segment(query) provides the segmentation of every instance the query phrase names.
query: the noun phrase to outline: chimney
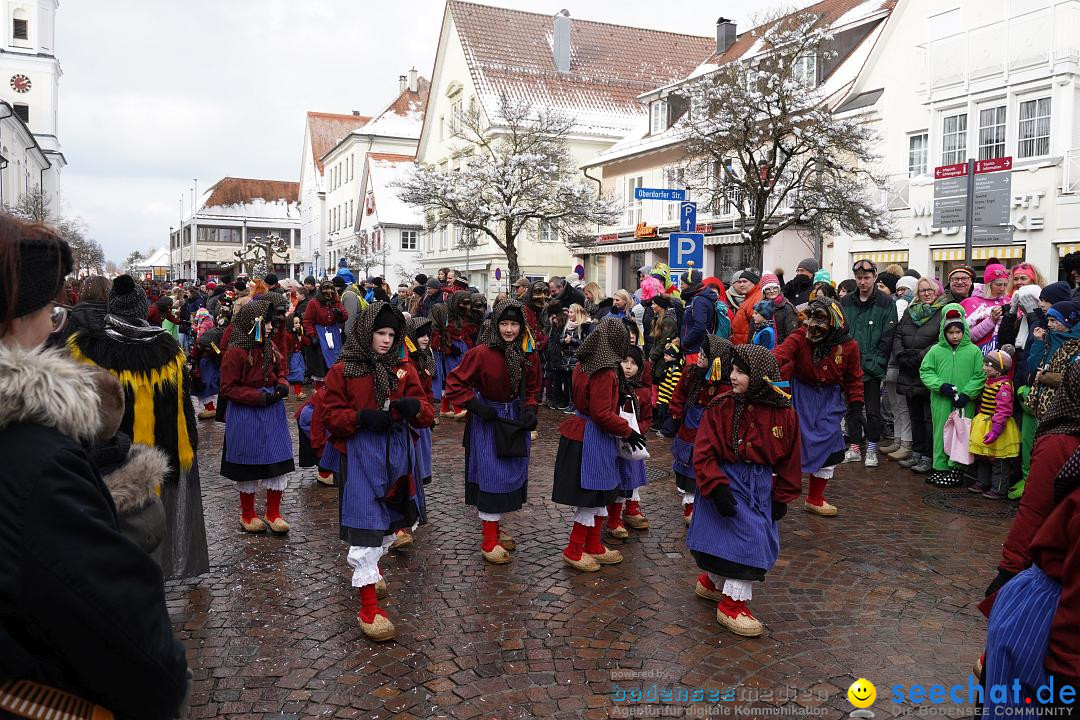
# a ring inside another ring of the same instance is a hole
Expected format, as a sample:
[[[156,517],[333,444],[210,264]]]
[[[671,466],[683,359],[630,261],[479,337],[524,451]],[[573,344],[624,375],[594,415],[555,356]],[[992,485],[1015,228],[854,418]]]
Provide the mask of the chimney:
[[[352,113],[353,116],[360,116],[361,114],[362,113],[358,110],[353,110]]]
[[[405,92],[408,85],[406,75],[399,75],[399,94]]]
[[[418,70],[413,66],[408,73],[408,90],[413,93],[418,93]]]
[[[716,54],[722,54],[733,45],[737,36],[736,25],[733,21],[722,17],[717,20],[716,31]]]
[[[571,50],[571,21],[569,11],[563,8],[553,19],[553,58],[555,69],[560,73],[566,73],[570,72]]]

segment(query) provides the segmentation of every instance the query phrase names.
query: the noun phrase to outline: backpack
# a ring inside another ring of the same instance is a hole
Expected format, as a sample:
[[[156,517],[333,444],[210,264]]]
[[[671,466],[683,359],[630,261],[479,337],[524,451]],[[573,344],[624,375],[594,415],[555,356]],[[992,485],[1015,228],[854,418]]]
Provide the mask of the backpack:
[[[731,322],[727,305],[723,301],[718,299],[715,303],[715,325],[711,332],[715,335],[723,339],[729,339],[731,335]]]

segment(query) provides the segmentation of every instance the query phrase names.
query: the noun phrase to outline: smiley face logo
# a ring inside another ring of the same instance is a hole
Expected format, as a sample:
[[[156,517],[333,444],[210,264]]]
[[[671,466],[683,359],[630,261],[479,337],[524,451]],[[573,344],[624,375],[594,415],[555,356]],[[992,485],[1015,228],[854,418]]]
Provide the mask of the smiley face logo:
[[[872,683],[864,678],[859,678],[849,687],[847,695],[849,700],[854,707],[859,708],[866,708],[873,704],[876,698],[876,688]]]

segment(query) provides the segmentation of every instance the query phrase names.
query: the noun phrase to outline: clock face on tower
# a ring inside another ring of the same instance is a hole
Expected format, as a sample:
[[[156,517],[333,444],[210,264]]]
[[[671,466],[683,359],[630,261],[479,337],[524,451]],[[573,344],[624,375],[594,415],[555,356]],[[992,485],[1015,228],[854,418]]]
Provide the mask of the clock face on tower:
[[[26,93],[31,89],[32,85],[30,78],[22,74],[16,74],[11,77],[9,85],[12,89],[19,93]]]

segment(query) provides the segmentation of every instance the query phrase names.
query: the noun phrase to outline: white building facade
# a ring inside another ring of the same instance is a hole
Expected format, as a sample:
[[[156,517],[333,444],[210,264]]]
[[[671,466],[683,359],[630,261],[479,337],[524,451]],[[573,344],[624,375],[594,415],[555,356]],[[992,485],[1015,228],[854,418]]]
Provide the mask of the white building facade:
[[[7,0],[0,5],[4,20],[4,36],[0,54],[0,200],[7,205],[14,205],[22,195],[40,186],[49,198],[52,211],[61,210],[60,175],[66,161],[61,151],[59,121],[59,82],[62,72],[55,54],[55,18],[59,0]]]
[[[299,185],[294,182],[225,177],[205,191],[192,214],[185,218],[179,229],[171,231],[169,249],[173,278],[190,278],[193,233],[196,240],[194,251],[198,279],[208,280],[231,274],[237,251],[244,252],[251,242],[274,236],[288,244],[287,257],[275,256],[272,269],[281,278],[302,278],[305,270],[300,261],[301,225],[298,197]]]
[[[414,168],[415,158],[411,155],[398,155],[387,153],[367,153],[360,188],[361,207],[358,211],[355,230],[355,240],[368,256],[373,264],[368,269],[368,276],[381,276],[393,289],[399,282],[408,282],[420,272],[421,258],[420,236],[423,230],[423,218],[418,211],[400,200],[395,183],[403,179]]]
[[[838,113],[862,119],[878,133],[883,172],[890,178],[881,198],[890,210],[896,231],[890,240],[837,236],[826,253],[836,278],[849,277],[853,261],[862,257],[904,265],[941,278],[964,259],[964,228],[932,228],[934,167],[974,160],[1012,157],[1010,217],[1012,241],[974,247],[974,264],[980,271],[991,257],[1011,266],[1024,260],[1034,265],[1045,280],[1057,280],[1059,257],[1080,248],[1080,4],[1071,0],[901,0],[885,26],[884,33]]]

